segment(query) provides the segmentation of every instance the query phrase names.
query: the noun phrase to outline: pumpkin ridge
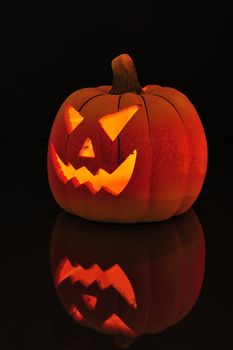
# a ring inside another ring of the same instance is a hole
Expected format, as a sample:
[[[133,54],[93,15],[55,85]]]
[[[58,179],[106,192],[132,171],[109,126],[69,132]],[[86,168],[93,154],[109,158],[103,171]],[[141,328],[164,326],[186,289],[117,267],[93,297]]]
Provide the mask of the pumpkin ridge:
[[[147,117],[149,133],[150,137],[150,141],[151,147],[152,149],[152,138],[151,133],[150,120],[148,110],[146,103],[146,95],[145,97],[141,95],[142,100],[143,100]],[[150,173],[149,188],[149,192],[151,195],[152,185],[152,164],[150,167]],[[150,208],[151,200],[151,196],[149,196],[147,206],[146,212],[145,213],[149,212]],[[153,148],[152,150],[152,159],[153,157]]]
[[[185,133],[187,141],[187,145],[190,150],[190,143],[188,141],[186,126],[184,119],[183,119],[181,114],[176,107],[170,100],[163,96],[158,94],[150,94],[150,95],[159,97],[165,100],[166,101],[174,108],[183,124],[184,125]],[[179,210],[182,205],[184,198],[184,194],[180,199],[179,204],[178,204],[176,209],[173,215],[177,215],[176,214]],[[184,192],[185,194],[185,190],[187,187],[187,182],[188,180],[186,175],[185,179],[184,183],[185,183],[184,188]],[[189,164],[188,168],[190,169],[190,156],[189,159]]]
[[[117,159],[118,167],[120,163],[120,133],[117,138],[118,146],[118,153],[117,157],[118,157]],[[118,209],[118,199],[116,196],[115,201],[116,204],[115,209],[115,217],[117,223],[118,214],[119,210]],[[123,95],[120,95],[118,100],[117,111],[119,111],[120,107],[120,103],[122,96]],[[119,303],[119,309],[120,307],[120,301]]]
[[[150,142],[152,139],[151,134],[151,130],[149,116],[147,106],[145,101],[145,97],[141,95],[141,97],[143,101],[145,108],[147,118],[148,124],[149,133],[150,137]]]
[[[118,167],[120,163],[120,133],[117,138],[118,144]],[[117,111],[119,111],[120,107],[120,103],[122,95],[120,95],[118,101]]]
[[[150,94],[150,95],[159,97],[165,100],[175,109],[183,124],[185,125],[185,123],[181,115],[176,107],[170,100],[165,97],[161,95],[155,94]]]
[[[79,113],[83,107],[93,99],[97,97],[105,95],[106,94],[99,94],[95,95],[91,97],[84,102],[79,109]]]

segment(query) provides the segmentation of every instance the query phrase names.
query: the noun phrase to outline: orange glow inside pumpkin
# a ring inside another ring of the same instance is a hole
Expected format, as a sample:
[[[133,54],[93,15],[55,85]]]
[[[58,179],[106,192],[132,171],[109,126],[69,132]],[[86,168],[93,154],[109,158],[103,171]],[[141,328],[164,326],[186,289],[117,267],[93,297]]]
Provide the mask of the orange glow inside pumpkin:
[[[78,283],[78,281],[86,287],[88,287],[96,281],[101,290],[103,290],[111,286],[117,290],[118,292],[129,305],[135,309],[137,308],[136,300],[133,288],[127,276],[118,264],[114,265],[105,271],[103,271],[96,263],[87,269],[78,264],[74,266],[71,264],[68,258],[65,258],[59,265],[56,272],[55,277],[55,285],[57,286],[65,280],[65,279],[69,278],[72,284]]]
[[[94,176],[85,166],[75,169],[69,161],[67,165],[63,163],[63,162],[58,155],[52,142],[51,144],[51,153],[53,165],[58,176],[63,183],[67,183],[70,179],[75,188],[76,187],[85,184],[92,193],[95,194],[102,188],[113,195],[119,195],[124,189],[127,185],[133,173],[134,168],[136,161],[137,153],[136,149],[111,173],[109,173],[100,167],[96,174]]]
[[[99,122],[102,128],[112,141],[114,141],[120,133],[122,130],[131,119],[138,110],[140,106],[138,105],[133,105],[131,106],[123,109],[115,113],[109,114],[104,116],[99,119]]]
[[[94,158],[95,158],[94,150],[93,147],[91,139],[88,136],[84,142],[78,155],[79,157]]]
[[[84,119],[79,112],[70,105],[68,104],[65,108],[64,112],[65,122],[66,127],[68,134],[71,134],[72,132],[83,120]]]

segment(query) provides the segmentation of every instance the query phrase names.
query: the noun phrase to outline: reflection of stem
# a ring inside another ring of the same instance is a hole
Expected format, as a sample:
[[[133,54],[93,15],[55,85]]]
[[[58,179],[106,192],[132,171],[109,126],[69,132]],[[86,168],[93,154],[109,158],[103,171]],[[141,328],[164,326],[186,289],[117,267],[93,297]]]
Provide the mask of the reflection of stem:
[[[123,334],[118,334],[114,336],[114,341],[117,347],[118,346],[120,348],[125,349],[130,347],[135,338],[128,337]]]

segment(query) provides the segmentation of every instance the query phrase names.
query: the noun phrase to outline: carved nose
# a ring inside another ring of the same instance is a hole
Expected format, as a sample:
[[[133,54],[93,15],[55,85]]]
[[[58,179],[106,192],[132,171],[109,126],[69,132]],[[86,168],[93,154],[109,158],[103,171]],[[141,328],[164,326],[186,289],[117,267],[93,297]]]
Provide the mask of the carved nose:
[[[88,136],[84,142],[78,155],[79,157],[94,158],[95,158],[95,155],[91,139]]]

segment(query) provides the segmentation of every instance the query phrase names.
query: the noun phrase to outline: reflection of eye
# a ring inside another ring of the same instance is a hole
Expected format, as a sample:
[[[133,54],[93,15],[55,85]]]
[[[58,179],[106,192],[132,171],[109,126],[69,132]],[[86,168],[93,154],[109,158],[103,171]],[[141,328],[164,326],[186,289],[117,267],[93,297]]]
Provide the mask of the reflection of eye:
[[[95,310],[96,305],[97,301],[97,297],[96,297],[92,295],[86,294],[82,294],[82,298],[87,307],[90,311]]]
[[[112,141],[114,141],[125,126],[130,120],[140,107],[139,105],[133,105],[131,106],[123,109],[115,113],[109,114],[102,117],[99,120],[100,125]]]
[[[79,112],[70,105],[68,104],[65,108],[64,115],[65,119],[65,123],[68,133],[68,134],[72,134],[71,133],[83,120],[84,119]]]

